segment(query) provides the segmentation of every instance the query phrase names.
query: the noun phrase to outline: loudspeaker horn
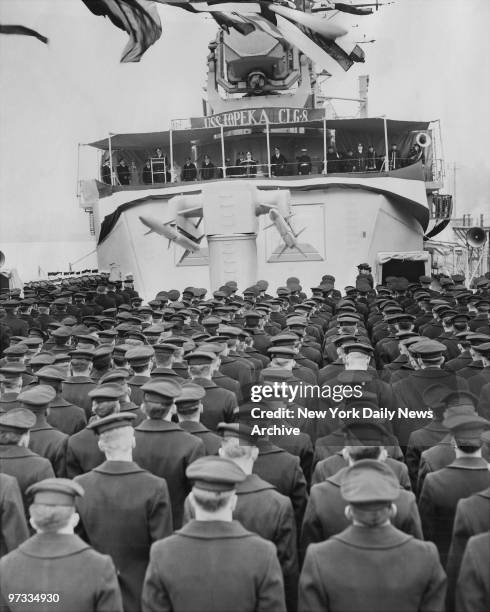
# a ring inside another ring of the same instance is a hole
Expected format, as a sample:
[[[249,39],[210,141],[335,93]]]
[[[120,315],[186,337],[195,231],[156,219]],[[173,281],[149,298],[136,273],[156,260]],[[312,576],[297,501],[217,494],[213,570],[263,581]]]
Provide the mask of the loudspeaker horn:
[[[478,248],[483,246],[486,241],[486,233],[484,229],[477,226],[473,226],[468,229],[465,235],[465,239],[468,245],[474,248]]]
[[[425,148],[429,147],[431,144],[432,140],[430,135],[426,132],[421,132],[417,135],[416,140],[416,142],[420,147]]]

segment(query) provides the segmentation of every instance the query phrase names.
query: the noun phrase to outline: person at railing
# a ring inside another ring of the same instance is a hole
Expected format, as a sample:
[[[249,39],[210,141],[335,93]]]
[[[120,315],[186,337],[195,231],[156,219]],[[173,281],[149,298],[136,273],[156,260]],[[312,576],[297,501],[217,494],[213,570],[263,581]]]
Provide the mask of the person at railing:
[[[110,160],[107,158],[103,163],[102,167],[101,168],[101,181],[107,184],[111,184],[111,175]]]
[[[348,172],[355,172],[357,169],[357,163],[354,157],[354,153],[352,149],[348,149],[344,154],[342,158],[342,163],[341,165],[342,169],[341,171],[345,173]]]
[[[169,165],[167,157],[163,152],[161,148],[157,148],[154,156],[152,160],[153,182],[156,183],[166,183],[171,181],[171,176],[169,170]]]
[[[276,146],[274,149],[274,152],[271,158],[271,172],[273,176],[284,176],[287,172],[287,160],[283,154],[280,151],[279,147]]]
[[[327,174],[334,173],[342,172],[342,168],[341,159],[339,154],[331,144],[327,149]]]
[[[245,157],[245,156],[244,152],[239,152],[235,162],[235,166],[232,169],[232,176],[241,176],[243,173],[242,161],[244,161]]]
[[[366,161],[365,170],[369,172],[375,172],[379,170],[379,159],[373,145],[369,145],[366,157]]]
[[[210,180],[215,178],[216,174],[216,167],[211,161],[210,157],[206,154],[204,157],[204,161],[200,171],[201,176],[201,180]]]
[[[356,171],[359,172],[364,172],[366,168],[366,153],[364,149],[364,145],[360,142],[357,147],[356,162]]]
[[[297,159],[298,164],[297,169],[298,174],[303,175],[308,175],[311,173],[312,165],[310,156],[307,153],[307,149],[302,147],[301,151],[301,155]]]
[[[152,173],[151,164],[150,159],[146,160],[145,164],[142,170],[142,179],[144,184],[152,184],[153,180],[152,179]]]
[[[193,181],[197,179],[197,170],[196,165],[192,162],[191,157],[187,157],[181,171],[181,180],[186,182],[189,181]]]
[[[255,177],[257,174],[257,162],[252,156],[251,152],[247,151],[245,159],[242,160],[241,165],[242,170],[242,174],[246,176],[251,176]]]
[[[402,167],[402,163],[401,156],[396,144],[393,143],[389,152],[389,171],[398,169]]]
[[[124,158],[122,158],[119,163],[117,167],[117,177],[121,185],[130,185],[130,176],[131,176],[129,167],[128,167]]]

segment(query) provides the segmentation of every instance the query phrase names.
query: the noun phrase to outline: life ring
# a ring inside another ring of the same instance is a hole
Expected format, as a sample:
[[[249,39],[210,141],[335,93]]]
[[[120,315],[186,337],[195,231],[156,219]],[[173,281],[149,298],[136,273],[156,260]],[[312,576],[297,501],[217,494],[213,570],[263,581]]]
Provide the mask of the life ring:
[[[430,146],[432,141],[432,140],[430,136],[427,132],[420,132],[417,136],[416,138],[416,142],[420,147],[425,148]]]

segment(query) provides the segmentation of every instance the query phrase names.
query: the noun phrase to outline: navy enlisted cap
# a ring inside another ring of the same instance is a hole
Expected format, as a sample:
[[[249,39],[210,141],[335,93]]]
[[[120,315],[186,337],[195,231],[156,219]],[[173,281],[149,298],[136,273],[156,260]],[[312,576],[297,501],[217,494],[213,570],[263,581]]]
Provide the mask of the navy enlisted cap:
[[[201,399],[206,395],[205,389],[199,385],[192,383],[185,383],[182,387],[180,395],[175,398],[175,402],[178,413],[194,412]]]
[[[427,339],[422,340],[414,343],[409,346],[409,351],[414,355],[419,356],[422,358],[430,358],[439,357],[447,351],[447,347],[443,344],[437,340]]]
[[[467,409],[462,412],[461,409],[456,411],[446,412],[442,425],[450,430],[455,436],[462,435],[466,438],[468,436],[472,438],[476,436],[478,439],[482,432],[490,428],[490,422],[477,414],[478,413],[472,413]]]
[[[75,498],[84,496],[84,490],[81,485],[71,479],[63,478],[49,478],[36,483],[32,485],[26,490],[26,495],[33,495],[33,503],[50,506],[75,506]]]
[[[27,369],[25,365],[21,363],[7,363],[0,367],[0,374],[2,378],[17,378],[27,371]]]
[[[41,366],[50,365],[54,363],[55,359],[54,355],[50,353],[45,352],[41,352],[33,356],[30,360],[30,366],[38,365]]]
[[[48,405],[56,396],[56,391],[50,385],[37,385],[21,392],[17,397],[16,401],[20,402],[25,405],[32,407],[33,411],[37,407],[42,407]]]
[[[95,431],[95,433],[99,435],[108,431],[129,426],[132,426],[132,422],[138,417],[134,414],[129,412],[118,412],[120,413],[115,413],[102,418],[91,421],[86,428]]]
[[[78,349],[78,348],[68,353],[71,359],[77,359],[81,360],[92,361],[93,359],[94,354],[94,350],[89,348],[83,349]]]
[[[201,350],[190,353],[186,356],[186,360],[189,366],[198,365],[207,365],[214,361],[216,357],[216,353],[212,352],[205,352]]]
[[[155,351],[154,351],[153,347],[143,346],[140,346],[130,349],[126,352],[125,356],[128,362],[132,365],[146,365],[154,355]]]
[[[264,368],[261,372],[264,381],[275,381],[279,382],[289,380],[293,377],[293,373],[289,370],[281,368],[267,367],[269,368]]]
[[[169,343],[160,343],[153,345],[153,348],[156,354],[164,354],[171,355],[175,353],[179,348],[179,347],[173,344]]]
[[[226,343],[214,342],[206,342],[206,341],[199,345],[199,352],[212,353],[217,355],[226,349]]]
[[[354,352],[361,353],[369,355],[373,355],[374,351],[373,347],[365,343],[359,342],[348,342],[342,345],[343,352],[347,354]]]
[[[130,378],[130,374],[127,369],[120,368],[118,369],[111,370],[102,376],[99,380],[99,384],[111,383],[116,382],[123,382],[129,378]]]
[[[16,356],[14,357],[22,356],[26,355],[28,351],[28,347],[25,344],[21,343],[17,343],[17,344],[7,347],[3,352],[4,356]]]
[[[474,350],[486,357],[490,357],[490,342],[480,343],[479,345],[474,347]]]
[[[215,430],[224,438],[238,438],[242,443],[244,442],[249,445],[253,445],[258,441],[259,436],[253,433],[253,427],[245,423],[230,423],[220,422]]]
[[[346,469],[341,480],[341,495],[344,500],[353,505],[360,504],[369,504],[388,503],[392,502],[398,498],[400,494],[400,485],[396,476],[389,466],[385,463],[380,461],[369,459],[364,459],[355,462],[354,464]]]
[[[231,491],[236,488],[236,484],[242,482],[246,479],[246,475],[241,468],[232,461],[221,457],[213,456],[209,456],[199,458],[190,464],[186,470],[186,476],[193,484],[194,488],[214,492],[220,492]]]
[[[289,358],[291,359],[297,356],[299,351],[295,348],[290,346],[273,346],[267,349],[267,353],[273,357],[285,358]]]
[[[181,385],[176,381],[168,379],[155,379],[147,382],[140,388],[144,393],[146,398],[147,394],[150,400],[155,397],[158,402],[163,398],[169,400],[173,400],[181,394]]]
[[[0,431],[7,431],[22,434],[30,430],[36,424],[36,417],[31,410],[23,407],[16,407],[4,413],[0,413]]]
[[[51,365],[47,366],[41,368],[36,374],[38,378],[43,380],[62,381],[66,379],[66,374],[61,368]]]
[[[114,384],[103,384],[95,388],[88,392],[87,396],[93,400],[109,400],[117,400],[126,394],[126,390],[120,385]]]

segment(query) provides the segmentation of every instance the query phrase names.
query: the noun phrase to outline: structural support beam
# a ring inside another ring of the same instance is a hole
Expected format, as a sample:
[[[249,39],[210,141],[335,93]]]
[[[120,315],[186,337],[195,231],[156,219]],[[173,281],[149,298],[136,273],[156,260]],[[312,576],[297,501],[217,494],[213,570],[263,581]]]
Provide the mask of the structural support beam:
[[[113,167],[112,150],[112,142],[111,138],[113,134],[109,132],[108,137],[109,157],[110,166],[111,180],[111,184],[114,185],[115,183],[115,179]]]
[[[221,148],[222,166],[223,178],[226,178],[226,162],[225,153],[224,134],[224,130],[222,124],[220,127]]]
[[[173,131],[170,127],[169,133],[169,137],[170,157],[170,181],[171,183],[173,178],[172,175],[174,170],[174,166],[173,145]],[[165,182],[167,182],[166,179],[167,174],[165,170]]]
[[[387,122],[386,114],[384,117],[383,115],[384,129],[385,151],[385,172],[389,172],[389,152]]]
[[[266,125],[266,131],[267,153],[268,175],[270,179],[272,175],[271,168],[271,159],[270,140],[270,136],[269,123],[267,120]]]
[[[324,174],[327,174],[327,147],[326,122],[326,118],[324,118],[323,121],[323,168]]]

